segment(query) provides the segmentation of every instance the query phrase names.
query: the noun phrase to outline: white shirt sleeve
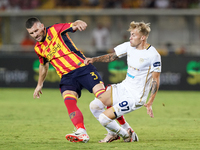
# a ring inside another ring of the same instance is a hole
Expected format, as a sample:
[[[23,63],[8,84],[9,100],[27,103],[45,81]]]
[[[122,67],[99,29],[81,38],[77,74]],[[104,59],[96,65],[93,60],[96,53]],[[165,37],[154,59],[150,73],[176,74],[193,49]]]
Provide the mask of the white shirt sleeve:
[[[126,55],[127,53],[128,47],[130,46],[130,42],[127,42],[123,43],[115,47],[114,50],[115,51],[117,56],[120,58]]]
[[[153,69],[150,69],[154,72],[161,72],[161,58],[160,54],[157,53],[157,55],[156,53],[152,59],[152,64],[151,68]]]

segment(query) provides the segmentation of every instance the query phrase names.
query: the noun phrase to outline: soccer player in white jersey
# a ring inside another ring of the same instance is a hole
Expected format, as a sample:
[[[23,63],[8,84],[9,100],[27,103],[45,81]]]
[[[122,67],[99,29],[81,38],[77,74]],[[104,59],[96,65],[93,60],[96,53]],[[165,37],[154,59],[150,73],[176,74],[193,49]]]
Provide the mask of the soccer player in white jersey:
[[[128,30],[130,33],[130,41],[121,44],[114,48],[114,52],[109,54],[91,58],[86,58],[84,63],[88,65],[89,63],[100,62],[110,62],[127,55],[127,64],[128,66],[126,78],[120,83],[111,85],[109,89],[99,97],[94,99],[90,104],[90,109],[93,114],[106,129],[114,135],[115,134],[121,136],[125,142],[130,142],[139,141],[137,134],[130,128],[127,130],[123,129],[114,119],[115,119],[127,113],[131,112],[140,108],[144,105],[147,109],[147,113],[150,117],[154,117],[152,109],[152,105],[159,88],[161,68],[161,58],[159,54],[153,46],[147,43],[147,39],[151,30],[149,23],[140,22],[136,22],[132,21]],[[113,106],[108,109],[103,109],[107,106]],[[150,95],[148,101],[147,100],[150,91]]]

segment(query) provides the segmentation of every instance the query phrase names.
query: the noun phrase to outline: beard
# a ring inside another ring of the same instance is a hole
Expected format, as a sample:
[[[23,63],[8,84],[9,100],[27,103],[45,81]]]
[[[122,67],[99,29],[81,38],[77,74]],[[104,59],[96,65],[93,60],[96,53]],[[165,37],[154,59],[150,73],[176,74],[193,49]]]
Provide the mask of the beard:
[[[39,42],[43,42],[45,37],[45,30],[43,30],[39,36],[39,38],[37,37],[34,39]]]

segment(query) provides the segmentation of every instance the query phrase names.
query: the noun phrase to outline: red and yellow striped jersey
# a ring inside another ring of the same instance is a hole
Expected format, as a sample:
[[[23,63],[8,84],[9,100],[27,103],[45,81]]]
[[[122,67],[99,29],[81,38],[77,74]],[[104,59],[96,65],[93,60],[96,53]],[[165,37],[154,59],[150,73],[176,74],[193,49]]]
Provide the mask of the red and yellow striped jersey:
[[[72,23],[59,23],[61,24],[56,24],[52,26],[46,28],[46,36],[43,42],[37,42],[34,49],[39,58],[40,62],[43,66],[47,61],[51,63],[52,65],[56,70],[57,74],[61,77],[65,74],[69,73],[71,71],[81,67],[85,66],[84,61],[85,57],[83,53],[77,49],[77,48],[69,36],[67,32],[73,32],[72,25]]]

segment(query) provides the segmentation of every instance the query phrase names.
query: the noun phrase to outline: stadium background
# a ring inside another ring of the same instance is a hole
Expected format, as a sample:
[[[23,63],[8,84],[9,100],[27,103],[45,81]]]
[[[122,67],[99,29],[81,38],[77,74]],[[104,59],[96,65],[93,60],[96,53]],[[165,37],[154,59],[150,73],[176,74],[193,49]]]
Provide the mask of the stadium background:
[[[84,52],[86,56],[94,56],[95,54],[91,42],[91,33],[99,21],[108,28],[111,36],[111,48],[106,51],[110,52],[112,48],[128,39],[129,35],[127,31],[130,21],[142,21],[151,23],[151,31],[148,43],[156,47],[162,57],[161,90],[199,90],[200,78],[200,52],[199,48],[200,44],[200,2],[197,0],[184,0],[180,2],[173,0],[144,0],[127,0],[123,1],[119,0],[72,0],[56,0],[36,0],[32,1],[26,0],[2,0],[0,3],[0,87],[35,87],[37,83],[38,71],[38,61],[32,45],[23,45],[22,42],[27,35],[24,24],[27,18],[34,16],[38,17],[46,26],[61,22],[70,22],[79,19],[86,21],[88,23],[88,27],[86,31],[74,34],[70,34],[70,36],[78,48]],[[110,63],[94,63],[103,78],[105,84],[121,82],[124,79],[126,71],[126,58]],[[59,79],[52,67],[50,67],[49,73],[44,85],[47,88],[58,88]]]

